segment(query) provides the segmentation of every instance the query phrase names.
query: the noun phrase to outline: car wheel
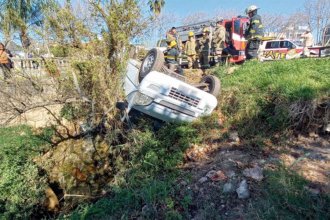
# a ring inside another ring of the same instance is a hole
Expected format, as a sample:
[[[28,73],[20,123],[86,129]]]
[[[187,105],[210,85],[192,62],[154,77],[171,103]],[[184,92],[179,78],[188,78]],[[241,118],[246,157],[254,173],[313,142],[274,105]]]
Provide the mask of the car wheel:
[[[203,90],[217,97],[218,96],[220,95],[221,85],[219,78],[216,77],[212,75],[207,75],[202,78],[201,83],[205,83],[207,85]]]
[[[164,64],[164,56],[163,52],[155,48],[149,51],[143,61],[139,72],[139,82],[141,82],[146,75],[152,71],[161,71],[162,68]]]

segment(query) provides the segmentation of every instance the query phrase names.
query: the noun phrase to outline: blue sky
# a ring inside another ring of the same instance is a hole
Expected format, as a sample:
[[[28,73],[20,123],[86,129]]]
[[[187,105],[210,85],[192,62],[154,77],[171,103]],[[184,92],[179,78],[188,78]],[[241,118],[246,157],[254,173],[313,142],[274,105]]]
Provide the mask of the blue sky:
[[[196,12],[207,12],[212,14],[220,10],[232,10],[237,11],[243,14],[246,7],[253,4],[261,8],[260,11],[261,14],[265,13],[282,14],[291,14],[303,8],[305,0],[244,0],[165,0],[164,13],[173,13],[179,16],[183,16],[186,14],[190,14]]]

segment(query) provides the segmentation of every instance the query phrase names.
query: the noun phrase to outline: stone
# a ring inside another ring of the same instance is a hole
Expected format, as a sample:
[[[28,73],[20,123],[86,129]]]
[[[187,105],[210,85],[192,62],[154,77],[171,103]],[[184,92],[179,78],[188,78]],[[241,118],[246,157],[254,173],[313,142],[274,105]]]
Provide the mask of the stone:
[[[263,173],[263,169],[258,166],[253,167],[255,168],[248,168],[243,171],[243,175],[246,177],[252,178],[253,179],[257,181],[261,181],[264,178]]]
[[[226,172],[226,175],[230,178],[232,178],[236,176],[236,173],[232,170],[230,170]]]
[[[234,185],[231,183],[226,183],[225,185],[224,183],[223,189],[223,193],[229,193],[234,192]]]
[[[240,182],[239,186],[236,190],[237,194],[239,199],[246,199],[250,197],[250,193],[248,187],[247,181],[245,180],[244,180]]]
[[[208,181],[208,178],[207,177],[203,177],[201,178],[197,181],[201,184],[202,184]]]
[[[229,136],[230,141],[239,142],[240,140],[239,135],[238,137],[238,132],[234,131],[235,132],[231,132],[230,131]]]
[[[211,177],[215,175],[216,171],[215,170],[211,170],[206,174],[206,178],[207,177],[211,179]]]

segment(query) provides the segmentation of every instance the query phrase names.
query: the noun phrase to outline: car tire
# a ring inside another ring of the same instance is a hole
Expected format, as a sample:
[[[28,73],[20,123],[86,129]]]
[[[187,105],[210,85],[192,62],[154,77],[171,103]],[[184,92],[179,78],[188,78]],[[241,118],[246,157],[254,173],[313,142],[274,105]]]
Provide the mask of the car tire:
[[[202,80],[201,78],[201,83],[205,83],[207,84],[207,88],[206,86],[205,91],[217,97],[220,95],[221,86],[221,82],[220,82],[219,78],[216,77],[212,75],[205,75],[207,76],[203,76]]]
[[[162,68],[164,64],[164,54],[162,51],[155,48],[152,48],[147,54],[142,63],[139,73],[139,82],[141,82],[146,75],[152,71],[161,71]]]

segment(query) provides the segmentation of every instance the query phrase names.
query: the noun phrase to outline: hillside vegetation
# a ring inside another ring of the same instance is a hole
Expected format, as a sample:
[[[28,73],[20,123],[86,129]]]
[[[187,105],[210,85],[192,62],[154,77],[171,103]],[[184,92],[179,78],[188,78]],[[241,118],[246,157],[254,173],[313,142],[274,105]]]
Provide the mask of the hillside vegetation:
[[[292,134],[315,132],[321,135],[328,135],[323,128],[329,123],[330,101],[330,59],[302,59],[286,61],[261,63],[252,61],[237,67],[232,74],[228,74],[228,68],[224,66],[215,70],[222,83],[222,92],[217,110],[210,116],[188,124],[165,124],[156,130],[151,119],[143,116],[132,129],[126,130],[122,126],[120,132],[99,137],[95,143],[101,143],[100,138],[111,139],[107,151],[98,158],[108,158],[111,174],[105,174],[113,179],[105,187],[103,193],[90,198],[79,198],[79,205],[70,205],[70,199],[61,200],[61,206],[66,207],[54,215],[61,219],[191,219],[243,218],[264,219],[329,219],[330,196],[325,191],[316,195],[305,189],[312,183],[275,158],[275,154],[284,150],[283,145]],[[3,143],[0,150],[5,152],[6,158],[1,161],[2,172],[0,180],[0,212],[5,213],[4,217],[25,217],[38,208],[42,202],[39,189],[34,182],[38,178],[37,184],[45,185],[45,174],[40,178],[42,167],[38,168],[33,159],[37,154],[45,152],[46,148],[34,146],[45,146],[44,140],[49,139],[49,133],[45,132],[37,136],[24,128],[2,128],[0,139]],[[256,159],[265,161],[265,179],[261,182],[249,182],[253,194],[249,200],[238,200],[236,193],[226,194],[222,192],[223,182],[208,182],[201,184],[198,179],[211,169],[224,169],[224,165],[235,171],[233,182],[241,180],[241,170]],[[33,144],[22,145],[19,141],[28,134]],[[24,178],[19,174],[32,166],[30,178]],[[22,163],[15,162],[14,157],[22,154],[26,155]],[[239,141],[232,141],[232,132],[238,132]],[[9,172],[13,174],[10,180],[4,175]],[[18,209],[29,203],[28,209]],[[18,139],[18,143],[6,136]],[[15,168],[9,166],[11,160]],[[24,184],[24,192],[20,191]]]
[[[222,95],[220,103],[222,113],[226,116],[228,125],[236,127],[240,130],[241,135],[269,135],[269,132],[284,132],[290,129],[305,132],[317,129],[329,122],[330,73],[330,58],[325,59],[303,59],[274,62],[267,62],[263,63],[253,62],[248,62],[236,69],[234,73],[229,75],[223,67],[216,72],[222,80]]]

